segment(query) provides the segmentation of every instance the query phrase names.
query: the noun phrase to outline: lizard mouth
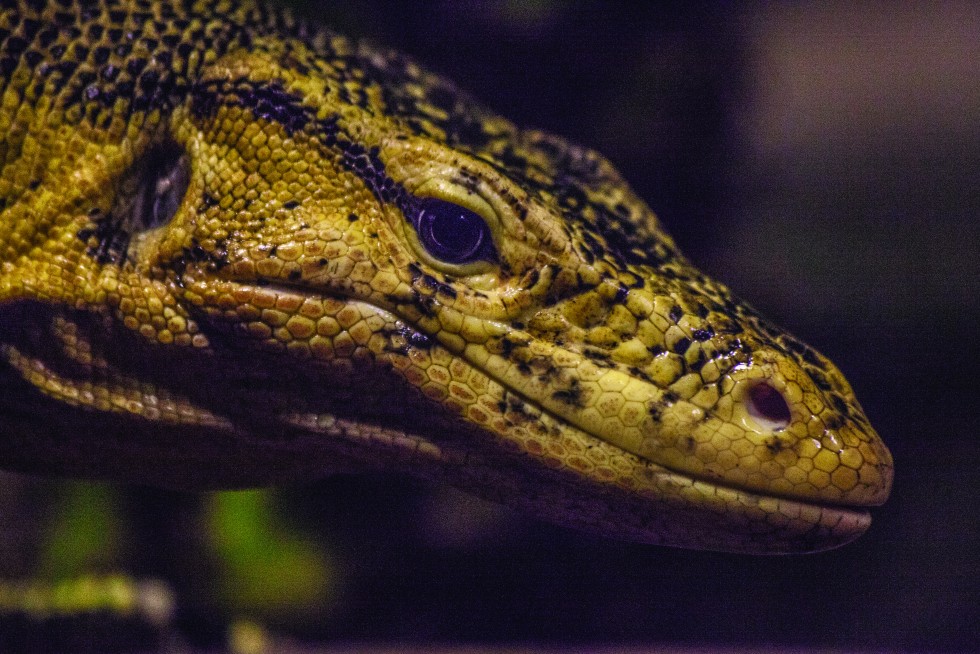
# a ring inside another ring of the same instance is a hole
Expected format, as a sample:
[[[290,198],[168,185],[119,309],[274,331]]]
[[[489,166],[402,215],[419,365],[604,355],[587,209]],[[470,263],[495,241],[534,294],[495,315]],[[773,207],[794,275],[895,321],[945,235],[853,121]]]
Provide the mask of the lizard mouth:
[[[870,527],[871,517],[867,510],[843,503],[764,492],[705,475],[694,474],[625,449],[588,430],[518,386],[471,351],[454,352],[388,310],[358,299],[333,297],[365,318],[370,315],[380,328],[374,332],[398,335],[399,346],[386,345],[388,354],[396,351],[408,360],[441,358],[441,369],[472,387],[483,387],[488,393],[466,407],[454,398],[436,399],[425,390],[432,378],[411,373],[412,364],[391,366],[410,384],[420,389],[442,409],[456,415],[469,424],[494,435],[490,442],[478,444],[421,430],[417,424],[403,426],[399,438],[374,438],[369,446],[393,449],[393,459],[428,460],[429,476],[474,488],[496,501],[511,492],[506,504],[528,503],[515,488],[530,494],[555,493],[555,507],[575,497],[576,509],[563,512],[542,510],[540,501],[525,508],[543,518],[605,535],[661,544],[689,544],[695,531],[698,548],[762,553],[812,551],[836,547],[856,538]],[[262,290],[285,298],[328,299],[309,290],[278,284],[263,286]],[[463,482],[471,475],[501,479],[498,489]],[[358,430],[350,430],[344,437],[359,440]],[[303,425],[317,432],[316,422]],[[465,470],[455,465],[458,461],[466,461]],[[514,453],[524,464],[514,462]]]

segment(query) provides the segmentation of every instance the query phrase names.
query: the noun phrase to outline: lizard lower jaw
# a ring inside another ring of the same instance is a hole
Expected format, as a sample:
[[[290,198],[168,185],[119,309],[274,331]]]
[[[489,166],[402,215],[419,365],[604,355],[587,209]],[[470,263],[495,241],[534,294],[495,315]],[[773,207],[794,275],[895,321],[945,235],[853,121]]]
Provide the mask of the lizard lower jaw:
[[[861,536],[872,524],[869,511],[768,496],[689,477],[626,453],[589,435],[566,430],[556,441],[565,450],[580,449],[580,444],[614,462],[611,474],[591,474],[548,452],[529,447],[519,451],[494,449],[492,436],[473,448],[470,441],[433,434],[387,433],[383,430],[346,429],[332,417],[310,417],[299,426],[360,444],[369,445],[376,457],[385,460],[388,468],[454,485],[493,501],[516,507],[541,519],[610,538],[653,544],[752,554],[786,554],[822,551],[839,547]]]

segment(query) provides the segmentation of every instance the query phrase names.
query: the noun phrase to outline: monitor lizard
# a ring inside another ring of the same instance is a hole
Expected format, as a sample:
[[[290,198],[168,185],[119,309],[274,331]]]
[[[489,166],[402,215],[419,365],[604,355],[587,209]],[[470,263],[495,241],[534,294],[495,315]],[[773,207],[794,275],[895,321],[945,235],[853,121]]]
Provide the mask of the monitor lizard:
[[[33,473],[131,481],[173,488],[237,488],[313,479],[337,470],[388,469],[443,482],[551,521],[615,538],[691,548],[756,553],[806,552],[836,547],[861,535],[891,490],[892,459],[839,370],[824,356],[771,323],[688,262],[650,209],[600,154],[544,132],[519,128],[408,57],[295,21],[287,13],[242,1],[19,0],[0,14],[0,467]]]

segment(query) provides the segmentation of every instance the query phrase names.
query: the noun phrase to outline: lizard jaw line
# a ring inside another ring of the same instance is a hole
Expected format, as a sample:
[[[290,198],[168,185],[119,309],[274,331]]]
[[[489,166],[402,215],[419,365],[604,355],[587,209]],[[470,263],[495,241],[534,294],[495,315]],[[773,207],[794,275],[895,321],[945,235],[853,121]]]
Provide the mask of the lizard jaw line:
[[[616,449],[635,458],[647,466],[651,466],[683,479],[758,500],[791,502],[799,506],[864,516],[870,525],[869,505],[853,504],[787,494],[761,492],[757,489],[749,488],[726,482],[710,475],[698,475],[685,470],[678,470],[637,453],[625,449],[573,423],[563,416],[508,384],[496,375],[473,362],[464,353],[454,352],[434,336],[419,330],[408,320],[367,300],[341,293],[323,293],[302,285],[277,280],[276,282],[256,286],[278,295],[290,295],[319,300],[330,299],[356,303],[360,306],[376,312],[387,321],[399,323],[419,337],[437,343],[466,364],[501,385],[507,392],[520,398],[523,403],[548,416],[567,430],[576,434],[580,440],[587,439]]]

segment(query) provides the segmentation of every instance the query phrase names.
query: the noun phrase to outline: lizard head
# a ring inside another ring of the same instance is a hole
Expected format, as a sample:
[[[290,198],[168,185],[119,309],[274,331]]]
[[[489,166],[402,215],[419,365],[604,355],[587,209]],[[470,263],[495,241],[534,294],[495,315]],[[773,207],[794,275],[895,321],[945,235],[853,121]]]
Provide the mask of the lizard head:
[[[8,466],[157,481],[176,486],[245,485],[312,477],[332,467],[383,466],[449,482],[559,522],[617,537],[674,545],[756,552],[806,551],[836,546],[861,534],[869,525],[867,506],[883,503],[891,487],[891,459],[840,372],[826,358],[773,326],[687,262],[649,209],[600,155],[541,132],[519,129],[405,58],[323,34],[292,39],[258,37],[188,69],[179,99],[165,107],[133,101],[126,121],[106,99],[118,83],[98,85],[44,152],[57,152],[40,188],[18,187],[4,237],[4,354],[11,370],[67,413],[49,437],[11,438],[1,454]],[[98,456],[81,453],[96,442]]]

